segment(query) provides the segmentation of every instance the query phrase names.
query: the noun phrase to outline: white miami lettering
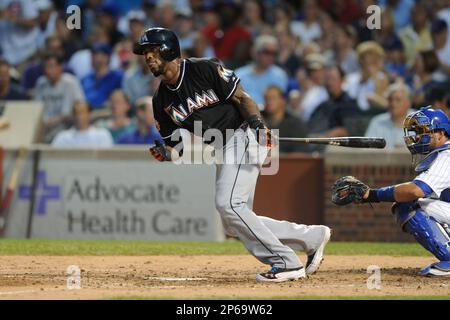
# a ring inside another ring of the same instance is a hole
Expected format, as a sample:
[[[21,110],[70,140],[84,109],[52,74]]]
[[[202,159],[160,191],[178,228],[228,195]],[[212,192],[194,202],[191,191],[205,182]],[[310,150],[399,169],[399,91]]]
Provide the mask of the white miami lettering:
[[[172,103],[168,106],[164,108],[165,112],[169,115],[174,122],[179,125],[195,110],[215,103],[219,101],[218,97],[212,89],[207,90],[207,92],[203,91],[201,95],[195,92],[195,98],[186,98],[186,107],[181,104],[175,107]]]
[[[201,95],[197,93],[195,93],[195,101],[191,98],[187,98],[186,101],[187,106],[190,114],[191,113],[196,109],[199,109],[205,106],[215,103],[219,101],[218,97],[212,89],[210,89],[206,92],[204,91],[203,90]]]

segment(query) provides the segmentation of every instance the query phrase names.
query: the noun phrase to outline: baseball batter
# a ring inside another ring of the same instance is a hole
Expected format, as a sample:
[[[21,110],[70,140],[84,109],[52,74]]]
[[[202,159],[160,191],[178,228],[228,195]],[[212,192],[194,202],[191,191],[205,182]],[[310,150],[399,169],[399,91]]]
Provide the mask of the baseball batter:
[[[153,99],[154,115],[165,144],[158,144],[150,149],[151,154],[159,161],[172,161],[182,150],[182,146],[176,138],[178,129],[183,128],[195,134],[194,126],[200,124],[202,136],[212,128],[222,133],[224,143],[220,146],[215,143],[214,147],[222,152],[225,162],[217,165],[215,202],[227,234],[239,238],[251,254],[260,261],[271,266],[269,271],[257,275],[257,280],[277,282],[302,278],[317,271],[323,258],[323,250],[330,237],[330,229],[325,226],[308,226],[257,216],[252,210],[253,197],[258,176],[263,162],[274,140],[270,131],[264,123],[255,102],[243,89],[239,83],[239,79],[232,70],[227,69],[214,59],[181,59],[178,39],[172,31],[164,28],[150,28],[144,32],[134,48],[134,54],[143,55],[150,70],[156,76],[160,76],[162,81]],[[293,250],[304,250],[308,256],[305,268]],[[228,140],[226,132],[234,129],[234,133]],[[257,161],[245,161],[249,159],[257,159]]]
[[[404,122],[405,142],[412,155],[423,154],[427,156],[414,168],[418,174],[413,181],[397,185],[376,189],[371,189],[363,183],[353,177],[344,177],[337,180],[333,187],[332,199],[335,204],[343,205],[353,202],[395,202],[392,208],[392,212],[403,230],[413,235],[419,243],[440,261],[431,264],[420,270],[420,274],[425,275],[446,276],[450,275],[450,137],[450,120],[446,114],[440,110],[426,107],[407,116]]]

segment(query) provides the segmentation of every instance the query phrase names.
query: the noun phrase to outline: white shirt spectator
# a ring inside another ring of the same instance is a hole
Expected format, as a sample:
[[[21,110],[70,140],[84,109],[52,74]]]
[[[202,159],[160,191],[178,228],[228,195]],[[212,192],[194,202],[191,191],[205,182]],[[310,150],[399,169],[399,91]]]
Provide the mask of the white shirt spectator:
[[[85,100],[85,96],[81,87],[81,85],[78,79],[72,75],[67,73],[63,73],[60,80],[53,86],[49,81],[46,76],[42,76],[38,79],[36,87],[34,91],[34,99],[44,101],[44,115],[43,113],[44,122],[55,116],[64,116],[71,115],[74,102],[78,100]]]
[[[97,128],[92,126],[87,129],[88,130],[80,131],[73,128],[65,130],[57,134],[52,143],[53,146],[60,147],[101,148],[107,148],[113,146],[113,139],[110,133],[107,129],[103,128]]]
[[[255,73],[255,68],[253,64],[249,64],[235,70],[236,75],[240,78],[241,84],[244,89],[254,100],[257,103],[261,110],[263,109],[264,99],[263,95],[266,88],[272,85],[276,85],[284,91],[287,89],[288,79],[286,72],[282,69],[276,65],[272,65],[265,70],[264,72],[260,73]]]
[[[315,22],[311,24],[307,25],[305,22],[301,21],[292,21],[290,24],[290,28],[292,33],[300,39],[303,44],[312,42],[315,40],[319,39],[322,35],[321,27],[320,27],[319,23]]]
[[[0,47],[4,58],[12,65],[20,64],[33,55],[37,50],[37,44],[38,30],[37,26],[32,28],[25,28],[12,22],[7,19],[0,19]],[[33,19],[38,17],[38,11],[32,0],[0,0],[0,10],[7,12],[23,19]]]
[[[405,145],[404,140],[404,132],[403,127],[397,127],[392,120],[390,112],[386,112],[376,116],[371,120],[365,134],[366,137],[380,137],[385,138],[386,142],[386,148],[389,149],[400,148],[404,148]],[[409,108],[407,115],[415,111]]]
[[[306,122],[308,122],[311,116],[319,105],[323,102],[328,101],[329,97],[327,90],[322,86],[316,86],[318,85],[312,87],[306,91],[302,100],[300,104],[299,110],[299,114],[300,118]]]
[[[348,93],[350,97],[356,100],[358,105],[360,109],[365,111],[369,109],[370,105],[368,100],[368,96],[375,91],[375,82],[372,77],[364,82],[361,82],[361,74],[358,72],[354,72],[356,73],[349,74],[345,79],[343,86],[344,90]],[[379,76],[384,76],[381,72]]]

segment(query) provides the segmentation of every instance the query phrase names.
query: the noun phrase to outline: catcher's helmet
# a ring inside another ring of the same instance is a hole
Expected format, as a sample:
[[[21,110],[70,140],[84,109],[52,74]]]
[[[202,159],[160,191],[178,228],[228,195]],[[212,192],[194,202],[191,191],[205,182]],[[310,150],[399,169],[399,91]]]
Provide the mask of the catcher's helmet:
[[[158,45],[160,48],[160,54],[163,59],[167,61],[171,61],[176,58],[181,56],[179,42],[177,37],[174,32],[168,29],[156,27],[147,29],[141,36],[138,42],[134,44],[133,52],[139,55],[143,55],[146,46],[153,45]]]
[[[438,109],[433,109],[429,106],[421,109],[407,116],[403,123],[404,131],[404,140],[411,154],[426,154],[430,152],[431,132],[437,130],[444,130],[450,137],[450,119],[444,112]]]

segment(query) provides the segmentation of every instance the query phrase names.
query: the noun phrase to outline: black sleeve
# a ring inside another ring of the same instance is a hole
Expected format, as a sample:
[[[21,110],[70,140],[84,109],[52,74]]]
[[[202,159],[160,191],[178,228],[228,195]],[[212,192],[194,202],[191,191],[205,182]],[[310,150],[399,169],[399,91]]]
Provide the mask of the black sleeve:
[[[202,67],[202,72],[205,77],[209,83],[213,84],[213,88],[216,93],[221,101],[225,101],[229,99],[234,93],[240,80],[233,70],[228,69],[223,66],[218,59],[212,59],[208,60],[205,60]]]
[[[156,121],[156,125],[159,132],[164,141],[165,144],[171,147],[175,147],[181,140],[180,135],[176,133],[176,130],[180,128],[174,123],[167,113],[163,111],[162,105],[158,101],[155,95],[153,98],[153,109],[154,117]],[[178,138],[173,140],[172,138]]]

